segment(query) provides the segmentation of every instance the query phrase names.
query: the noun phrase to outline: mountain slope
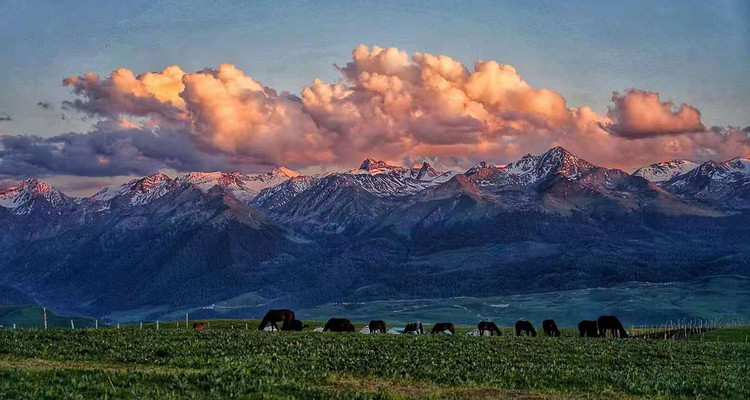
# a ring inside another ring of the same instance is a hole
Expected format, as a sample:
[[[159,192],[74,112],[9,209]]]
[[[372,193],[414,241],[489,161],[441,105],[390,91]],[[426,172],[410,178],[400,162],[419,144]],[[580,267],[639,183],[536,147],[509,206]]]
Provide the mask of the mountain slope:
[[[277,184],[263,188],[250,199],[252,176],[233,173],[193,173],[172,178],[158,173],[101,191],[90,198],[70,199],[43,183],[30,181],[1,192],[7,207],[0,208],[0,286],[23,298],[69,313],[91,315],[115,320],[152,319],[199,308],[208,310],[229,299],[252,299],[253,305],[236,311],[238,316],[256,316],[271,307],[302,308],[332,302],[462,296],[485,296],[604,286],[630,281],[663,282],[720,274],[750,275],[750,214],[731,202],[742,200],[747,164],[740,160],[705,165],[657,185],[641,177],[594,165],[559,147],[506,165],[481,163],[461,174],[441,173],[425,163],[406,168],[366,159],[357,170],[312,177],[285,172]],[[699,197],[717,195],[710,202]]]
[[[687,199],[699,201],[720,208],[745,209],[750,208],[750,159],[735,158],[731,160],[720,162],[709,161],[685,174],[677,176],[661,184],[665,190]]]

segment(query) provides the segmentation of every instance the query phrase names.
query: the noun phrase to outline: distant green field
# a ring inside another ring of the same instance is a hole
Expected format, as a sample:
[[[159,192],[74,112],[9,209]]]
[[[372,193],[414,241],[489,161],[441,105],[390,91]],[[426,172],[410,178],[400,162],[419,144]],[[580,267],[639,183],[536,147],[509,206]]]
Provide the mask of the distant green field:
[[[734,341],[670,341],[637,339],[517,338],[507,334],[500,337],[475,337],[464,335],[373,335],[303,332],[258,332],[252,320],[245,329],[245,321],[211,321],[211,329],[200,332],[172,326],[133,326],[121,329],[77,330],[0,330],[0,399],[44,398],[49,399],[100,398],[299,398],[304,399],[495,398],[664,398],[748,399],[750,395],[750,344]],[[712,331],[714,337],[734,339],[750,328]]]
[[[750,343],[750,328],[744,326],[740,327],[724,328],[690,336],[690,340],[697,341],[707,341],[730,342]]]
[[[44,322],[42,308],[35,306],[0,306],[0,326],[7,328],[11,328],[15,323],[18,328],[44,328]],[[47,314],[48,328],[70,328],[72,319],[76,328],[88,328],[96,326],[93,318],[79,317],[72,317],[62,316],[48,310]]]

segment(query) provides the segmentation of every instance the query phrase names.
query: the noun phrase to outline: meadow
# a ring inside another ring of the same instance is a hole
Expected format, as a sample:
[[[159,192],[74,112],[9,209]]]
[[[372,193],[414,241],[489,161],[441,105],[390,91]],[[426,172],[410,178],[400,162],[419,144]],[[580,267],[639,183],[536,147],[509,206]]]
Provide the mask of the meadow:
[[[477,337],[464,335],[374,335],[303,332],[257,332],[256,321],[210,321],[208,330],[197,332],[173,322],[161,324],[158,332],[154,325],[99,329],[0,330],[0,398],[76,399],[81,398],[250,398],[266,399],[297,398],[307,399],[476,398],[712,398],[745,399],[750,397],[750,345],[741,339],[750,333],[747,327],[714,330],[695,340],[609,339],[578,339],[572,329],[563,329],[563,338],[514,338],[506,328],[501,337]]]

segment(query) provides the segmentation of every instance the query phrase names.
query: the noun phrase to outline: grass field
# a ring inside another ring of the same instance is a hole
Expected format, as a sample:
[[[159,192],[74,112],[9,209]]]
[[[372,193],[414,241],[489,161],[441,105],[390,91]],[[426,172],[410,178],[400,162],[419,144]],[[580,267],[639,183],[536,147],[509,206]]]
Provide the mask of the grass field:
[[[749,328],[734,328],[709,332],[714,339],[670,341],[637,339],[515,338],[505,332],[502,337],[381,335],[257,332],[253,320],[245,330],[244,321],[211,321],[211,329],[198,332],[163,323],[158,331],[152,326],[91,330],[0,330],[0,398],[37,398],[60,399],[89,398],[303,398],[307,399],[468,398],[723,398],[745,399],[750,397],[750,346],[739,339],[750,333]]]

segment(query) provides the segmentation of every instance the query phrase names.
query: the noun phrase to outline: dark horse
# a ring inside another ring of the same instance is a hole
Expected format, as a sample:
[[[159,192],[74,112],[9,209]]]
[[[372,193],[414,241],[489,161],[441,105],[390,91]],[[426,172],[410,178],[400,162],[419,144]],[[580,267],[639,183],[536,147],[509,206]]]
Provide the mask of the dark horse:
[[[381,320],[371,320],[369,324],[368,323],[368,327],[371,333],[379,332],[382,333],[386,333],[387,328],[385,322]]]
[[[205,324],[203,323],[197,322],[193,324],[193,329],[197,331],[201,331],[205,329]]]
[[[485,331],[489,331],[491,336],[495,334],[499,335],[498,336],[502,335],[502,334],[499,328],[494,322],[486,321],[482,321],[478,323],[478,328],[480,332],[480,335],[483,336]]]
[[[291,321],[295,320],[295,315],[293,311],[286,309],[273,310],[273,309],[268,311],[262,320],[258,327],[258,330],[263,330],[266,326],[270,324],[276,330],[280,330],[276,323],[278,322],[282,322],[282,330],[289,330],[284,328],[284,326],[287,326]]]
[[[343,318],[330,318],[326,324],[325,323],[324,331],[339,332],[355,332],[355,328],[353,324],[347,319]]]
[[[516,321],[515,328],[516,336],[521,336],[521,333],[524,332],[528,335],[533,336],[531,337],[536,337],[537,335],[536,331],[531,322],[523,320]]]
[[[550,319],[546,319],[548,320],[544,320],[542,325],[545,336],[556,337],[560,337],[560,332],[554,320]]]
[[[599,331],[597,321],[589,320],[584,320],[578,323],[578,327],[579,333],[579,337],[599,337]]]
[[[309,325],[303,325],[302,321],[298,320],[293,320],[286,324],[282,325],[281,331],[301,331],[304,329],[309,327]]]
[[[627,338],[628,334],[621,323],[617,317],[613,316],[600,316],[597,320],[599,331],[601,337],[606,337],[607,331],[610,331],[613,337]]]
[[[424,334],[423,325],[421,321],[416,321],[408,324],[406,326],[403,331],[403,334],[416,333],[420,334]]]
[[[451,334],[455,334],[455,329],[453,324],[449,322],[443,322],[441,323],[436,323],[433,327],[431,333],[434,334],[440,333],[447,330],[451,332]]]

